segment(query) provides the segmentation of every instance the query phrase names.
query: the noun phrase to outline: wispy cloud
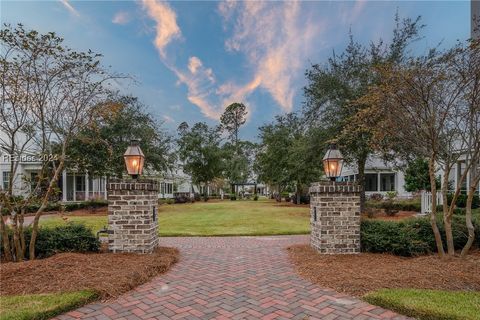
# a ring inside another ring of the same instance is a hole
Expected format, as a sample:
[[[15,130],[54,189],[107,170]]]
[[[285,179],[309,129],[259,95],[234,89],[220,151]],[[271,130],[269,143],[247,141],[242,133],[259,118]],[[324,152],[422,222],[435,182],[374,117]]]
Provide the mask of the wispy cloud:
[[[198,57],[194,56],[190,57],[187,68],[178,68],[167,55],[166,50],[167,46],[173,39],[177,39],[181,37],[181,31],[176,21],[176,14],[166,2],[143,0],[143,7],[147,13],[156,23],[156,36],[154,44],[158,51],[163,62],[178,78],[178,84],[184,84],[188,89],[187,99],[193,104],[199,107],[202,113],[207,117],[214,119],[218,119],[223,108],[217,104],[212,103],[211,99],[215,96],[215,86],[216,82],[214,74],[211,68],[204,67],[202,62]]]
[[[176,121],[173,118],[167,115],[162,115],[162,119],[167,123],[173,123]]]
[[[300,74],[313,43],[319,43],[314,39],[321,32],[323,25],[317,21],[313,23],[306,15],[301,15],[300,2],[256,2],[252,1],[240,2],[229,2],[222,2],[219,6],[219,12],[225,19],[226,23],[230,22],[233,15],[237,16],[233,25],[233,36],[226,41],[226,49],[233,51],[237,51],[245,54],[254,73],[253,80],[240,89],[247,95],[258,87],[262,87],[268,91],[284,111],[291,111],[293,106],[293,98],[295,93],[294,80]]]
[[[193,104],[197,106],[206,117],[213,119],[218,119],[226,106],[234,102],[243,102],[249,107],[248,96],[258,88],[265,88],[284,111],[292,110],[295,91],[294,82],[295,78],[300,75],[313,40],[320,30],[318,23],[313,23],[300,14],[300,3],[296,2],[275,3],[263,2],[223,2],[218,5],[219,13],[226,19],[236,21],[231,25],[225,24],[225,29],[231,28],[233,34],[225,43],[227,50],[242,52],[247,58],[252,75],[248,82],[241,84],[229,80],[224,83],[217,83],[214,72],[211,68],[205,66],[200,58],[196,56],[191,56],[186,67],[179,67],[166,53],[166,48],[173,40],[181,37],[181,31],[176,20],[176,14],[166,2],[143,0],[142,4],[147,13],[156,23],[155,45],[163,62],[178,77],[178,83],[186,86],[188,90],[187,98]],[[235,19],[228,19],[235,15]]]
[[[124,25],[130,22],[131,18],[130,14],[128,12],[122,11],[118,11],[114,16],[112,20],[112,23],[117,24]]]
[[[155,45],[163,59],[166,57],[165,49],[169,43],[173,40],[181,37],[181,31],[176,21],[176,14],[166,2],[159,1],[155,0],[142,0],[143,7],[151,18],[156,22],[156,32]]]
[[[69,0],[60,0],[61,4],[73,15],[79,17],[80,15],[78,11],[70,4]]]

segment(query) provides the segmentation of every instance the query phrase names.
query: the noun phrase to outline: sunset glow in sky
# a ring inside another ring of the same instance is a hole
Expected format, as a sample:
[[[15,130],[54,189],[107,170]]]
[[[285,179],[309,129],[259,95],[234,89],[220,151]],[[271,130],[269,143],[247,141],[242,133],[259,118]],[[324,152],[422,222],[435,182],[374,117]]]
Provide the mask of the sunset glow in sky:
[[[188,122],[205,121],[214,125],[225,107],[232,102],[245,102],[249,111],[249,119],[241,134],[245,138],[254,138],[260,125],[271,120],[274,115],[302,108],[305,70],[313,63],[323,63],[335,51],[340,52],[345,48],[350,28],[357,39],[365,43],[382,38],[388,41],[391,36],[396,10],[403,17],[422,16],[422,21],[426,26],[423,33],[424,38],[415,44],[414,50],[421,53],[436,45],[451,46],[457,39],[464,40],[469,37],[470,1],[381,2],[377,1],[260,2],[200,2],[144,0],[140,1],[0,1],[1,23],[19,23],[42,32],[54,31],[66,39],[66,45],[78,50],[91,50],[104,54],[103,62],[115,71],[132,75],[136,81],[122,89],[124,93],[136,95],[146,104],[153,115],[165,122],[165,126],[173,131],[183,120]]]

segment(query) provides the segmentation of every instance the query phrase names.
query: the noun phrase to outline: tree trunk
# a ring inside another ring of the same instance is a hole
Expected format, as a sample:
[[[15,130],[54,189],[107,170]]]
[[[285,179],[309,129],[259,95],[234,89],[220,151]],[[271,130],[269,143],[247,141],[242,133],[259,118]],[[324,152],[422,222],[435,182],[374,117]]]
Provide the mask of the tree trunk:
[[[26,251],[26,246],[24,230],[24,221],[25,209],[22,209],[21,215],[19,217],[19,224],[20,242],[22,251],[22,255],[25,259]]]
[[[23,251],[21,245],[21,239],[19,223],[18,218],[18,213],[15,213],[14,217],[13,226],[14,224],[13,240],[15,251],[15,261],[23,261],[24,257],[23,256]]]
[[[296,192],[296,196],[297,200],[296,204],[298,205],[302,204],[300,203],[301,199],[301,186],[298,182],[296,188],[297,189]]]
[[[443,177],[443,181],[441,190],[442,194],[443,206],[443,220],[445,229],[447,248],[448,255],[453,256],[455,252],[454,247],[453,239],[453,235],[451,223],[452,218],[449,214],[450,210],[450,206],[448,204],[448,180],[450,173],[451,167],[447,163],[446,168]],[[436,198],[432,198],[432,206],[435,205],[436,207]]]
[[[12,261],[12,257],[9,240],[7,229],[7,228],[3,219],[3,216],[0,215],[0,231],[2,238],[3,247],[4,255],[4,260],[8,262]],[[3,206],[0,206],[0,213],[2,209],[3,211]]]
[[[358,170],[357,179],[357,183],[361,186],[360,197],[360,212],[363,213],[365,209],[366,198],[365,191],[365,169],[367,157],[362,157],[358,159],[357,164]]]
[[[467,256],[470,249],[475,239],[475,230],[474,226],[472,222],[472,208],[473,198],[480,182],[480,174],[474,166],[472,166],[471,171],[470,179],[471,181],[466,204],[466,212],[465,216],[466,224],[468,232],[468,238],[467,242],[463,248],[461,252],[461,257],[463,258]]]
[[[435,165],[435,156],[432,156],[429,161],[429,171],[431,187],[432,199],[432,207],[430,217],[430,221],[434,235],[438,253],[441,258],[444,258],[445,252],[443,246],[443,242],[437,225],[436,218],[436,202],[437,192],[435,174],[436,174]]]
[[[50,196],[53,191],[54,187],[57,183],[60,172],[62,172],[64,163],[64,159],[62,156],[62,159],[55,171],[55,172],[50,182],[46,193],[44,196],[42,203],[40,207],[35,214],[32,226],[32,232],[30,241],[29,246],[29,259],[34,261],[35,257],[35,249],[36,239],[38,232],[38,226],[40,218],[43,212],[47,206]]]

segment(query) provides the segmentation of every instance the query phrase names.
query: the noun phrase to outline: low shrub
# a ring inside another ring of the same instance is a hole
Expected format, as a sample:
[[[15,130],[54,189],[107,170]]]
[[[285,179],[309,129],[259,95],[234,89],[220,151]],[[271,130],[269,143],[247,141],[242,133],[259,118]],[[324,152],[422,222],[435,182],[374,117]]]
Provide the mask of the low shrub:
[[[290,196],[286,196],[285,199],[286,202],[290,202],[291,200]]]
[[[404,211],[408,211],[421,212],[421,204],[419,200],[394,200],[378,201],[374,201],[370,200],[366,202],[366,207],[380,209]]]
[[[395,191],[388,191],[390,192],[386,192],[386,197],[388,200],[392,200],[396,198],[398,193]]]
[[[175,202],[175,200],[171,198],[167,199],[166,200],[166,204],[174,204]]]
[[[253,199],[254,201],[258,201],[259,198],[257,194],[255,194]]]
[[[384,197],[383,194],[378,193],[374,193],[369,196],[369,200],[375,201],[379,201],[383,200]]]
[[[300,197],[300,204],[308,204],[310,203],[310,196],[307,194],[302,194]],[[295,194],[292,198],[292,203],[297,204],[299,204],[298,201],[297,197]]]
[[[194,201],[200,201],[201,199],[201,197],[199,193],[194,193]]]
[[[394,216],[399,211],[396,207],[393,201],[389,199],[383,203],[383,207],[387,216]]]
[[[459,208],[465,208],[466,206],[467,198],[467,194],[463,193],[459,194],[455,203],[456,207]],[[480,207],[480,201],[479,196],[480,195],[476,194],[473,196],[472,203],[472,209],[475,209]],[[447,201],[449,205],[450,205],[453,199],[453,194],[451,193],[447,195]]]
[[[68,223],[68,224],[51,228],[39,228],[36,241],[35,248],[36,256],[39,258],[45,258],[60,252],[98,252],[100,248],[100,243],[92,231],[83,224],[73,223]],[[25,230],[25,238],[27,247],[26,251],[28,259],[28,245],[30,242],[32,230],[29,228]],[[3,256],[3,246],[0,238],[0,252]],[[10,240],[12,238],[13,234],[11,229],[8,230]]]
[[[176,195],[174,199],[173,198],[174,203],[182,204],[185,203],[191,202],[191,199],[185,195]]]
[[[436,246],[434,237],[430,222],[428,217],[399,221],[367,220],[362,220],[361,225],[361,243],[362,251],[376,253],[388,253],[403,256],[412,256],[436,252]],[[468,231],[465,225],[464,217],[460,216],[453,216],[452,221],[452,225],[455,249],[462,249],[468,238]],[[478,235],[480,232],[480,221],[476,217],[474,220],[475,232],[477,235],[474,245],[479,247],[480,243],[480,238]],[[439,217],[437,223],[443,238],[445,237],[444,227],[441,216]]]
[[[80,202],[65,203],[63,204],[58,202],[54,202],[48,203],[44,211],[44,212],[53,211],[68,211],[66,212],[82,209],[93,209],[101,207],[104,207],[108,205],[108,200],[91,200]],[[40,207],[40,203],[35,203],[26,207],[26,213],[35,213]],[[2,211],[2,215],[8,215],[9,213],[4,209]]]
[[[237,198],[235,194],[233,194],[230,196],[230,200],[233,201],[237,200]]]

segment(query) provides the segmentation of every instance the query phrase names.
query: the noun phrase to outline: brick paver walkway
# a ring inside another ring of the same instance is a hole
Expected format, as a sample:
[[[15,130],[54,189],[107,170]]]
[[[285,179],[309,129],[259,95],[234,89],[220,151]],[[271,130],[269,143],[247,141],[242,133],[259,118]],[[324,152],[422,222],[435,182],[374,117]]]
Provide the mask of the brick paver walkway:
[[[276,236],[274,237],[247,237],[161,238],[161,246],[177,246],[181,252],[181,261],[167,273],[113,301],[91,304],[61,316],[58,319],[187,319],[335,319],[407,319],[390,311],[370,305],[357,299],[313,284],[297,275],[289,261],[285,248],[291,244],[308,242],[308,236]]]

